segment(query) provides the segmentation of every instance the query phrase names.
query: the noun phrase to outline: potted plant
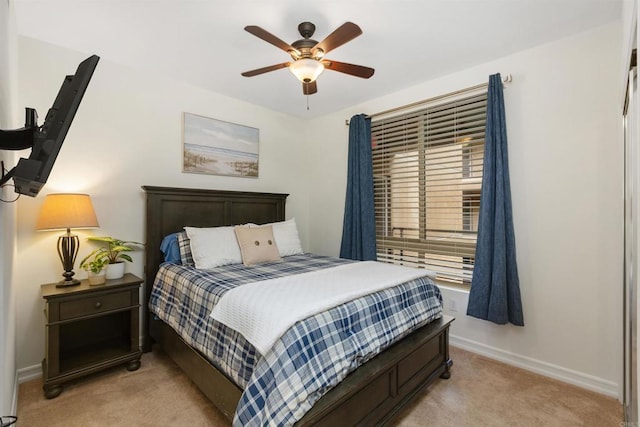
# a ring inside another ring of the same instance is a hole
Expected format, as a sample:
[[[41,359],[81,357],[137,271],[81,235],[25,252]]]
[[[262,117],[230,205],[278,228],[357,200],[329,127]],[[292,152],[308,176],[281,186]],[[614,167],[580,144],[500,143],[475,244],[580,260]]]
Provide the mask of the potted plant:
[[[108,260],[103,257],[94,257],[93,260],[89,261],[90,256],[86,256],[81,262],[80,267],[86,270],[88,274],[88,280],[90,285],[99,285],[105,283],[106,279],[106,270],[105,268],[108,264]]]
[[[82,262],[92,257],[97,260],[98,259],[106,261],[106,279],[117,279],[123,277],[125,268],[124,261],[132,262],[132,258],[126,252],[134,251],[136,246],[142,246],[142,243],[130,241],[126,241],[106,236],[107,237],[92,236],[87,239],[91,241],[106,243],[108,247],[101,247],[91,252]]]

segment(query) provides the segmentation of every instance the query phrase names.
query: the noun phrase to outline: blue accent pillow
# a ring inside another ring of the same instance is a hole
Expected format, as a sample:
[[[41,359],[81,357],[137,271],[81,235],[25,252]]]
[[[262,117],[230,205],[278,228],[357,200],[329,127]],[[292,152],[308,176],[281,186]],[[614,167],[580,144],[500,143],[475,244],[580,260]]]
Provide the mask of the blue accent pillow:
[[[176,264],[181,264],[181,259],[180,250],[177,237],[177,233],[173,233],[164,237],[160,245],[160,249],[164,255],[164,261]]]

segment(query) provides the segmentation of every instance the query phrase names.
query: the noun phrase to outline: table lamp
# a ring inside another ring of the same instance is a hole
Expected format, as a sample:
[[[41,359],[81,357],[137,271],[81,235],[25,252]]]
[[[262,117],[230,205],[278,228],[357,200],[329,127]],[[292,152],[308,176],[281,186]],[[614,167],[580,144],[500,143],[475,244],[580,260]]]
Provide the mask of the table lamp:
[[[70,228],[94,228],[99,226],[89,195],[85,194],[67,194],[50,194],[46,196],[38,217],[36,225],[36,230],[51,230],[66,229],[66,234],[61,235],[58,239],[57,246],[58,253],[62,263],[64,271],[63,275],[64,279],[56,284],[57,287],[71,286],[80,284],[79,280],[73,278],[74,273],[73,269],[79,248],[79,237],[70,233]]]

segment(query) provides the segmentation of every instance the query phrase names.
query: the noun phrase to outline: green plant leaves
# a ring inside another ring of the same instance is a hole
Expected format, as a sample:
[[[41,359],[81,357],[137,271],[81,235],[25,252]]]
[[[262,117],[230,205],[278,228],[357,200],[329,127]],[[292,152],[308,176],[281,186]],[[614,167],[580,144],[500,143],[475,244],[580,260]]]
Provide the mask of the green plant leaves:
[[[92,264],[102,264],[101,267],[107,264],[111,264],[119,262],[122,260],[130,262],[133,262],[132,258],[123,252],[135,251],[135,249],[128,245],[140,246],[144,246],[142,243],[130,241],[125,241],[107,236],[91,236],[87,240],[107,243],[107,248],[99,248],[93,251],[81,261],[81,267],[86,269],[91,268],[91,272],[93,269]],[[88,261],[92,256],[94,260],[90,262]]]

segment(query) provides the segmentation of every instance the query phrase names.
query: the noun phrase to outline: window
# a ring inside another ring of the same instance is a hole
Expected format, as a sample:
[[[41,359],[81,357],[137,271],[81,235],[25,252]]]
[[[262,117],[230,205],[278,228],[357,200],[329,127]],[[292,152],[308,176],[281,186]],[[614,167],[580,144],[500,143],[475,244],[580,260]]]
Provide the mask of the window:
[[[473,270],[477,233],[482,175],[486,113],[486,92],[453,101],[427,106],[418,111],[372,121],[372,147],[378,260],[393,263],[426,268],[436,271],[440,279],[461,283],[470,283]]]

